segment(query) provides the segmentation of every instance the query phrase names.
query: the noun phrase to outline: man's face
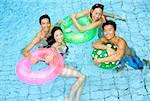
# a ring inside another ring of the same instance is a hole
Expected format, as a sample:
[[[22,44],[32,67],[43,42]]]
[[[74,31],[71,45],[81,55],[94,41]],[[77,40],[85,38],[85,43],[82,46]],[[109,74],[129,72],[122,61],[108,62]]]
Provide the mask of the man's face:
[[[113,26],[111,25],[105,25],[104,28],[104,37],[109,40],[113,38],[115,35],[115,31]]]
[[[41,29],[44,31],[49,31],[50,29],[51,23],[50,25],[49,19],[45,18],[41,20]]]

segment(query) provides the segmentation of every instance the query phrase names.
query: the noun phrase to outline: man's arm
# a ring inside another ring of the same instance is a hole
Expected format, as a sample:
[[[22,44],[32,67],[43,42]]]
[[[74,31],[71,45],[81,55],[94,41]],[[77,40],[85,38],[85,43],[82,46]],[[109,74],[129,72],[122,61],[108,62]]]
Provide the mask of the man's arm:
[[[121,60],[124,55],[126,49],[126,45],[127,46],[125,41],[121,39],[122,40],[118,43],[118,47],[116,53],[110,56],[104,58],[100,58],[96,59],[95,57],[94,62],[96,64],[98,64],[102,62],[113,62]]]
[[[98,49],[106,49],[108,53],[109,56],[115,53],[115,50],[110,47],[103,44],[104,43],[108,43],[108,42],[103,36],[101,39],[93,44],[93,48]]]
[[[29,56],[29,51],[40,41],[39,34],[36,36],[35,37],[24,49],[22,54],[26,57]]]
[[[26,46],[23,51],[22,54],[34,63],[38,63],[38,59],[35,58],[29,55],[30,50],[40,41],[40,37],[39,34],[30,42],[32,43],[28,43],[30,44]]]

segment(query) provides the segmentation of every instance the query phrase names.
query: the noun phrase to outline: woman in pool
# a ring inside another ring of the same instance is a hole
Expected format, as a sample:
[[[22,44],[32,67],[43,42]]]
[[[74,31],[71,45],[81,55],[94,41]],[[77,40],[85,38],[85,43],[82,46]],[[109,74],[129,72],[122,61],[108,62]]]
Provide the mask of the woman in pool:
[[[61,76],[68,77],[73,77],[77,78],[77,80],[74,84],[71,89],[71,91],[68,98],[68,101],[72,101],[75,94],[76,94],[76,101],[80,101],[80,94],[82,90],[84,83],[85,79],[85,75],[82,74],[76,70],[75,69],[74,67],[67,65],[65,65],[65,67],[61,75]],[[54,27],[51,32],[51,36],[49,37],[47,41],[48,41],[48,45],[45,47],[50,47],[56,49],[62,56],[66,53],[68,49],[66,45],[65,44],[64,42],[63,44],[63,36],[62,29],[59,27]],[[45,61],[47,64],[51,64],[49,63],[51,62],[53,58],[53,55],[54,54],[50,53],[46,55],[45,57]]]
[[[110,17],[124,21],[126,21],[126,19],[122,19],[121,17],[117,16],[116,16],[112,14],[105,13],[103,12],[104,6],[101,4],[95,3],[97,4],[93,5],[91,9],[83,11],[84,12],[76,13],[71,15],[72,20],[75,26],[78,30],[79,31],[81,32],[87,30],[100,26],[102,26],[103,23],[106,22],[106,17]],[[92,23],[85,26],[81,26],[77,21],[77,18],[79,18],[83,16],[88,16],[88,17],[92,22]]]
[[[34,38],[29,44],[29,45],[26,46],[23,51],[23,55],[33,62],[34,63],[38,63],[38,59],[35,58],[30,56],[29,53],[32,48],[37,44],[40,46],[38,47],[42,47],[48,44],[47,43],[46,41],[47,39],[51,34],[51,30],[53,27],[53,25],[51,25],[50,17],[47,15],[42,15],[39,19],[39,21],[41,29]]]

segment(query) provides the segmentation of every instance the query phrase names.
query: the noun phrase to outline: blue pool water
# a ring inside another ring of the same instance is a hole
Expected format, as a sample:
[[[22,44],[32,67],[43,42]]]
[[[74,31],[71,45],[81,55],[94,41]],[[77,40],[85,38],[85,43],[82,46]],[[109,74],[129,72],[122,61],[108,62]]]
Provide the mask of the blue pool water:
[[[120,21],[116,20],[118,27],[118,35],[122,37],[127,41],[129,46],[134,48],[141,59],[145,59],[150,60],[150,27],[149,29],[150,23],[150,4],[149,0],[54,0],[1,0],[0,3],[0,101],[65,101],[65,97],[69,94],[70,89],[72,85],[75,80],[74,78],[66,78],[58,77],[55,81],[50,84],[40,85],[30,85],[22,82],[17,78],[15,73],[16,63],[22,58],[21,51],[31,40],[39,30],[40,27],[38,22],[38,18],[42,15],[46,13],[51,17],[52,24],[55,24],[56,21],[63,18],[68,15],[72,14],[74,12],[78,12],[91,7],[94,4],[98,2],[105,5],[105,12],[114,13],[128,19],[127,23]],[[85,84],[81,97],[81,101],[150,101],[150,71],[148,66],[144,66],[143,71],[135,70],[130,67],[128,67],[118,73],[113,70],[106,70],[97,68],[92,62],[91,57],[92,48],[91,47],[92,43],[96,41],[97,37],[94,38],[94,39],[86,43],[80,44],[68,44],[69,48],[69,52],[65,62],[76,67],[79,71],[85,74],[87,78]],[[41,66],[45,64],[40,64]]]

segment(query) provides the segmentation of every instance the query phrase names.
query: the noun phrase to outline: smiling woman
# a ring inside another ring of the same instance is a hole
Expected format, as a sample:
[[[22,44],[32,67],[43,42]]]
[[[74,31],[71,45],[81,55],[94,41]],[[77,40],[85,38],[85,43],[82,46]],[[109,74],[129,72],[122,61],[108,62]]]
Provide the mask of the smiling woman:
[[[45,61],[45,55],[49,53],[53,53],[54,55],[53,62],[52,60],[51,65],[49,65],[46,69],[38,71],[34,71],[30,68],[34,65],[29,59],[25,58],[21,59],[17,64],[16,70],[16,74],[17,76],[20,80],[29,84],[45,84],[52,81],[58,76],[60,75],[64,68],[64,64],[63,59],[59,53],[54,49],[50,48],[51,49],[47,48],[38,48],[38,49],[33,51],[30,55],[35,58],[39,60],[40,62],[40,60]]]
[[[59,24],[59,25],[62,29],[64,33],[64,41],[70,43],[83,43],[88,41],[94,38],[95,37],[97,32],[98,32],[98,28],[93,28],[85,31],[79,32],[74,32],[71,30],[68,31],[73,24],[73,23],[70,17],[69,16],[63,19],[66,23],[64,24]],[[84,16],[80,18],[77,19],[79,20],[77,20],[80,25],[84,26],[88,24],[90,24],[93,22],[87,17],[89,16]]]
[[[58,25],[62,28],[62,29],[64,32],[64,39],[66,42],[73,43],[83,43],[88,41],[94,38],[98,32],[98,27],[100,27],[105,21],[106,23],[106,17],[120,18],[121,20],[125,20],[117,16],[112,15],[114,14],[108,14],[103,12],[104,8],[105,7],[101,4],[96,3],[96,4],[92,6],[92,8],[79,13],[72,14],[72,15],[65,18],[63,20],[64,23]],[[78,31],[79,32],[72,32],[72,30],[70,28],[71,25],[74,25],[75,27]],[[102,34],[104,33],[99,33],[103,35],[98,35],[100,36],[104,35]]]

